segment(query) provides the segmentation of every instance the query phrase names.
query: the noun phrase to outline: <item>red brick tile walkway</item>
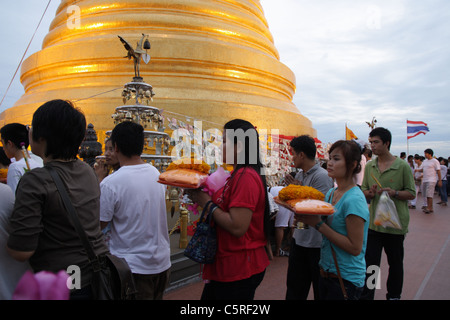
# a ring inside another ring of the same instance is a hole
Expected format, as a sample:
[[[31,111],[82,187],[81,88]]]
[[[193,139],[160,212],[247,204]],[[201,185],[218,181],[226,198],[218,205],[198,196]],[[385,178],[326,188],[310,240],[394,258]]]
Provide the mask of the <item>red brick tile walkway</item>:
[[[420,208],[410,211],[411,219],[408,233],[405,240],[405,248],[404,267],[405,273],[402,300],[450,300],[450,278],[448,274],[450,267],[450,207],[442,207],[436,204],[440,199],[435,195],[434,202],[434,214],[424,214]],[[287,257],[275,257],[267,269],[264,280],[256,291],[255,300],[284,300],[286,289],[286,277],[288,262]],[[166,293],[164,300],[199,300],[204,284],[199,281]],[[383,254],[381,270],[381,288],[377,290],[375,296],[375,300],[384,300],[386,292],[385,286],[388,269],[385,255]]]

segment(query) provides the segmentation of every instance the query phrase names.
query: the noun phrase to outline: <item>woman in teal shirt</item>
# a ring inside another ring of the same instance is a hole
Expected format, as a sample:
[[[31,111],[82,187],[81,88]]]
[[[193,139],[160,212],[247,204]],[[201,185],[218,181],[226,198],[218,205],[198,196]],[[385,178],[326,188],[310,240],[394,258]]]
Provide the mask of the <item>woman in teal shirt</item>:
[[[321,250],[321,257],[319,263],[321,270],[321,276],[319,284],[319,293],[320,299],[329,300],[342,299],[346,298],[356,300],[360,297],[364,284],[366,274],[365,253],[369,220],[369,211],[364,194],[355,183],[353,178],[361,169],[360,165],[361,153],[358,145],[354,141],[341,140],[334,143],[330,149],[330,158],[327,165],[328,175],[335,179],[338,187],[330,190],[324,199],[335,207],[335,213],[326,219],[313,215],[308,216],[304,215],[299,216],[299,220],[314,227],[324,235]],[[335,254],[344,288],[341,286],[333,254],[333,249]]]

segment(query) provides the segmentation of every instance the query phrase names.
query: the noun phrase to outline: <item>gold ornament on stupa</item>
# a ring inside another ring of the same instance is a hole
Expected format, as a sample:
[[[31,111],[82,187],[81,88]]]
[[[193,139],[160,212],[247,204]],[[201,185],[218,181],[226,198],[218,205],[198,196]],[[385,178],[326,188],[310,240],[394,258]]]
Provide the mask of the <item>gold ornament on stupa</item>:
[[[124,56],[124,46],[130,48],[127,57],[135,59],[135,76],[143,78],[158,90],[152,105],[157,108],[222,125],[231,119],[242,118],[250,121],[260,129],[279,129],[279,133],[285,135],[316,134],[310,121],[302,115],[292,101],[295,93],[295,77],[292,71],[281,62],[259,0],[222,1],[216,0],[62,0],[43,43],[42,49],[24,61],[21,72],[21,80],[26,93],[11,107],[0,114],[0,126],[10,122],[30,123],[34,111],[42,104],[53,99],[69,99],[82,109],[89,123],[94,124],[98,134],[111,129],[111,115],[124,98],[120,94],[124,84],[132,80],[133,66]],[[140,64],[141,59],[148,62],[147,51],[144,47],[147,39],[151,45],[151,64]],[[141,58],[136,59],[132,52]],[[125,42],[119,41],[119,35]]]

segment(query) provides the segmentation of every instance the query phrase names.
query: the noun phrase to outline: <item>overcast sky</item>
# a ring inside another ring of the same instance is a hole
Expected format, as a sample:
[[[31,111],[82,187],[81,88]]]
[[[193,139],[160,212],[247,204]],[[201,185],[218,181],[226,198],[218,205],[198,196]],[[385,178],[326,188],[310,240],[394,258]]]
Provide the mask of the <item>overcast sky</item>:
[[[345,123],[360,138],[366,140],[370,129],[366,123],[376,117],[378,126],[387,127],[393,135],[391,152],[396,155],[406,150],[406,119],[426,122],[431,130],[427,135],[420,135],[409,140],[409,154],[422,153],[425,148],[432,148],[437,156],[450,157],[450,0],[391,0],[261,0],[262,5],[282,61],[296,74],[297,91],[293,101],[303,115],[311,120],[319,138],[325,143],[344,138]],[[23,0],[7,1],[1,0],[0,5],[0,33],[2,44],[0,55],[0,100],[4,94],[49,0]],[[27,57],[40,49],[60,1],[52,0],[51,5],[28,52]],[[0,112],[12,106],[24,92],[19,80],[20,69],[13,84],[0,108]]]
[[[396,155],[406,150],[406,119],[426,122],[431,130],[427,135],[420,135],[409,140],[409,154],[422,153],[425,148],[432,148],[437,156],[450,157],[450,0],[432,0],[428,1],[414,0],[377,1],[355,0],[261,0],[276,46],[280,53],[281,59],[296,75],[297,89],[294,102],[302,113],[311,120],[320,140],[330,142],[344,138],[345,123],[360,138],[367,140],[370,129],[366,122],[376,117],[378,126],[387,127],[393,133],[392,152]]]

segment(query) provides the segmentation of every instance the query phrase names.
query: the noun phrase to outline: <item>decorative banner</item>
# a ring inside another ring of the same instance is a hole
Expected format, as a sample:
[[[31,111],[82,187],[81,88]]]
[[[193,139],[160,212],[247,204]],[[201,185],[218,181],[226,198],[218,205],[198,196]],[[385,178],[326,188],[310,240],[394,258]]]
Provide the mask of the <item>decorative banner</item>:
[[[223,166],[222,157],[222,126],[218,124],[206,121],[193,119],[187,116],[164,111],[164,124],[166,128],[172,130],[172,155],[178,155],[190,152],[201,156],[203,160],[211,166],[211,172],[215,171],[218,167]],[[265,166],[265,174],[268,186],[274,186],[284,184],[284,177],[293,170],[292,155],[290,146],[290,142],[295,136],[288,136],[280,135],[278,130],[271,130],[259,129],[261,160]],[[319,139],[314,138],[317,149],[317,158],[321,160],[327,160],[327,152]]]

